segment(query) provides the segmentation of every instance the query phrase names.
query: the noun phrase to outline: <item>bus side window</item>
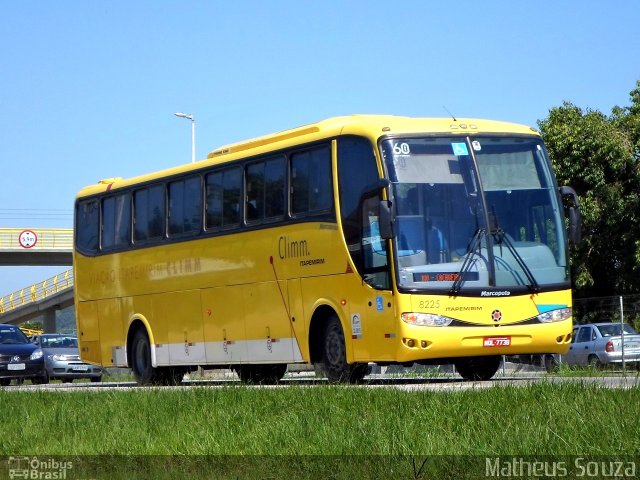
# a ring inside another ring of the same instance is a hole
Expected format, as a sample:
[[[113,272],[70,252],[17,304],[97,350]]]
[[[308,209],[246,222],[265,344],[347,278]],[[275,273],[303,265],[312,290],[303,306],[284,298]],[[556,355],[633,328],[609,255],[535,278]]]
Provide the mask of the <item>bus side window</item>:
[[[297,215],[327,211],[331,209],[333,196],[331,177],[331,158],[330,149],[326,146],[293,154],[291,158],[291,180],[292,184],[291,199],[291,210],[293,215]]]
[[[246,186],[247,197],[246,198],[246,217],[248,223],[260,221],[271,221],[284,218],[284,192],[285,166],[284,157],[278,157],[276,158],[252,164],[247,167]]]
[[[201,178],[199,176],[168,183],[169,202],[169,236],[180,236],[199,233],[201,228],[201,211],[202,207]]]
[[[128,246],[130,242],[131,228],[131,212],[130,195],[126,193],[102,199],[102,233],[101,248],[106,249],[122,247]]]
[[[263,219],[264,215],[264,162],[259,162],[247,166],[246,173],[246,186],[245,184],[246,194],[245,213],[247,223],[254,223]]]
[[[265,219],[276,219],[284,217],[285,209],[285,161],[284,156],[267,161],[265,165]]]
[[[164,193],[165,189],[164,184],[144,188],[134,192],[134,241],[145,242],[162,239],[164,237],[165,225],[165,197]]]
[[[241,211],[240,205],[241,197],[242,171],[240,167],[234,167],[225,170],[222,184],[223,192],[222,229],[238,227],[240,223]]]
[[[240,197],[242,176],[240,167],[233,167],[211,173],[206,176],[206,229],[210,231],[216,231],[227,228],[231,228],[239,226],[240,220]]]
[[[99,229],[100,225],[99,202],[98,200],[81,201],[77,204],[75,232],[76,236],[76,246],[80,251],[88,253],[96,253],[99,245]]]

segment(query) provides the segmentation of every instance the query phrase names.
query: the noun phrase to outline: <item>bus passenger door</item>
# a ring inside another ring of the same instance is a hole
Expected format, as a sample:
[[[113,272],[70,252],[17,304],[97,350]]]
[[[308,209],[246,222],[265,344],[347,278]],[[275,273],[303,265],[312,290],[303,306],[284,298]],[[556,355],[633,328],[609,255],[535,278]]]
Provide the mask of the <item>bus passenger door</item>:
[[[362,206],[361,264],[358,268],[361,278],[357,280],[359,285],[351,290],[358,293],[353,295],[350,311],[352,335],[352,344],[355,360],[391,360],[394,355],[396,331],[394,320],[394,299],[391,289],[391,282],[387,247],[387,243],[380,235],[380,217],[379,213],[380,197],[376,195],[364,199]]]

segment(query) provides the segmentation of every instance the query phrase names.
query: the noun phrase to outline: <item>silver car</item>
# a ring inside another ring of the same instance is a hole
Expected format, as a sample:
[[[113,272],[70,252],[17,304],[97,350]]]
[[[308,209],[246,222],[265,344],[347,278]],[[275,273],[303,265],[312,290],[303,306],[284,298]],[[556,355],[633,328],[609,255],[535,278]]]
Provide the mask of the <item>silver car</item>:
[[[41,334],[32,337],[32,342],[40,346],[44,354],[46,370],[50,379],[59,379],[66,383],[72,382],[75,379],[84,378],[88,378],[93,382],[100,382],[102,379],[102,368],[83,362],[80,358],[78,347],[77,338],[74,336],[59,334]]]
[[[622,333],[624,333],[624,355],[625,363],[640,365],[640,335],[630,325],[624,324],[624,331],[619,323],[591,323],[593,324],[576,325],[573,330],[573,336],[570,348],[566,354],[562,356],[562,362],[569,365],[591,365],[595,367],[601,367],[613,364],[620,365],[622,361]]]

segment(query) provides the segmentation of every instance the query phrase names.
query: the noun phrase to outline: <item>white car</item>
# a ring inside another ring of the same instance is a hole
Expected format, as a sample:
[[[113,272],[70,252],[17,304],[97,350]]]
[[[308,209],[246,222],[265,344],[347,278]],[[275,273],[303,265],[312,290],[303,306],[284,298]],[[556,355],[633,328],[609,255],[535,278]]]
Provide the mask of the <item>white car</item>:
[[[624,331],[619,323],[593,323],[574,326],[572,342],[568,351],[562,358],[562,362],[568,365],[591,365],[599,368],[610,364],[622,365],[622,349],[624,336],[624,355],[625,363],[640,365],[640,335],[629,324],[624,324]]]

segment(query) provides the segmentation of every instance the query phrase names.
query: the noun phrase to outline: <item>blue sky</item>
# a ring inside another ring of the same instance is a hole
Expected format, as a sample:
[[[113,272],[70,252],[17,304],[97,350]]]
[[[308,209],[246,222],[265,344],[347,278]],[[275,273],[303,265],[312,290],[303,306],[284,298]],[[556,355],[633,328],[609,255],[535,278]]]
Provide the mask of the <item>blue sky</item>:
[[[640,77],[640,4],[637,0],[595,1],[541,0],[537,2],[501,1],[314,1],[160,1],[156,0],[66,1],[3,0],[0,4],[0,164],[0,227],[71,227],[73,198],[79,189],[107,177],[136,175],[190,161],[190,122],[172,115],[179,110],[196,116],[196,157],[200,159],[217,146],[343,114],[378,113],[417,116],[447,116],[444,106],[456,116],[505,120],[534,125],[565,99],[579,106],[609,112],[614,105],[628,105],[628,94]],[[52,275],[62,268],[5,267],[0,280],[0,296]]]

